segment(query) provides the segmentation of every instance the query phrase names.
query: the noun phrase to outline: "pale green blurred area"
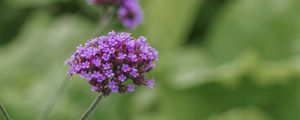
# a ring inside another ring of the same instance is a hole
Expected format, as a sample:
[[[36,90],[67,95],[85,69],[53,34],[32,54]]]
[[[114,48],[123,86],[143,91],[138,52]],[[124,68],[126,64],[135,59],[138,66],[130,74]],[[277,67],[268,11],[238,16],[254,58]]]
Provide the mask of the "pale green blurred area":
[[[157,83],[154,89],[139,86],[135,92],[122,95],[118,94],[113,94],[103,100],[91,118],[91,120],[296,120],[300,119],[300,0],[294,0],[162,0],[140,0],[144,11],[145,17],[144,23],[134,31],[130,31],[136,36],[143,35],[147,37],[152,46],[160,52],[156,68],[151,73],[155,78]],[[84,0],[0,0],[0,100],[5,106],[11,117],[15,120],[32,120],[37,118],[61,83],[66,77],[67,66],[63,65],[64,61],[69,57],[78,45],[91,38],[98,21],[98,9],[94,6],[87,5]],[[97,94],[91,91],[87,82],[75,76],[50,115],[50,120],[77,120],[93,100]],[[119,31],[128,31],[115,23],[113,27],[100,34],[104,34],[112,29]],[[0,120],[5,119],[0,114]]]

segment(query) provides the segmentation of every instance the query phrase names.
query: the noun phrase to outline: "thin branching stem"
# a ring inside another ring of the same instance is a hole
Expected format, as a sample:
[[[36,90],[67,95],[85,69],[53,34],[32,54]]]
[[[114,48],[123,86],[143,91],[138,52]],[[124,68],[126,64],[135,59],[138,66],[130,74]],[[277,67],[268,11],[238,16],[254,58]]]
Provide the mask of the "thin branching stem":
[[[94,112],[97,106],[103,97],[103,94],[99,93],[95,100],[93,102],[90,106],[82,116],[80,119],[81,120],[87,120],[90,115]]]
[[[3,115],[5,119],[6,120],[11,120],[8,113],[2,104],[0,102],[0,110]]]

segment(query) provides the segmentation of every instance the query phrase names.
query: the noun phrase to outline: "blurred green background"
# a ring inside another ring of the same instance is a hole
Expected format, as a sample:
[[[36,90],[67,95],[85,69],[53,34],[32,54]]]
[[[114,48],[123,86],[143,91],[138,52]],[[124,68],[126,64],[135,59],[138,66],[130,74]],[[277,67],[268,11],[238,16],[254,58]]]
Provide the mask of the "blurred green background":
[[[159,60],[156,67],[151,74],[155,77],[157,83],[154,89],[149,89],[145,87],[140,87],[135,92],[123,95],[115,94],[105,98],[92,116],[90,120],[300,120],[300,0],[140,0],[145,16],[144,23],[133,32],[134,36],[145,35],[150,43],[160,52]],[[77,46],[90,38],[99,21],[99,9],[95,6],[90,6],[83,0],[0,0],[0,100],[6,107],[11,117],[15,120],[32,120],[37,118],[66,76],[67,67],[62,64],[70,56]],[[76,76],[70,83],[50,115],[50,120],[77,120],[93,100],[97,94],[91,91],[86,81]],[[118,31],[128,31],[116,23],[98,36],[114,29]]]

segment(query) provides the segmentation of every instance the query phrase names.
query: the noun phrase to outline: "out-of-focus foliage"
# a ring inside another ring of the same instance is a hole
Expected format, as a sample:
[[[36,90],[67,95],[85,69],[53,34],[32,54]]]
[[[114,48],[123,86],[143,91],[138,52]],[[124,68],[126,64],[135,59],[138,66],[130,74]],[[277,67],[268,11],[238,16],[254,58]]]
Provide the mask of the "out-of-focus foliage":
[[[114,94],[104,99],[91,119],[126,120],[296,120],[300,119],[300,25],[300,0],[181,0],[177,1],[171,0],[140,0],[145,14],[144,24],[134,31],[134,35],[145,35],[152,46],[158,49],[160,56],[156,68],[152,73],[157,81],[156,87],[151,89],[140,87],[136,92],[122,95]],[[0,100],[6,107],[12,118],[18,120],[31,120],[37,118],[66,75],[67,67],[63,65],[64,60],[73,52],[77,45],[82,43],[91,38],[92,34],[98,23],[99,16],[97,7],[87,5],[84,0],[1,0],[0,5]],[[90,89],[86,81],[74,76],[64,94],[50,115],[50,119],[72,120],[78,119],[96,96]],[[117,24],[113,24],[116,30],[123,31]]]

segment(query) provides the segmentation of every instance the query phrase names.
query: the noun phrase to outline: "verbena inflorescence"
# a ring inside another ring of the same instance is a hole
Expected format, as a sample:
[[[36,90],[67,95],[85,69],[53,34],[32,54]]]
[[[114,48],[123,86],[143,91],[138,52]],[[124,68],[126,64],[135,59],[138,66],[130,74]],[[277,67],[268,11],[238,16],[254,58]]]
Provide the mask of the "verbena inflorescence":
[[[135,0],[123,0],[123,4],[121,6],[118,11],[118,14],[119,18],[124,26],[130,29],[133,29],[139,24],[143,21],[143,16],[142,11],[137,1]]]
[[[115,6],[118,8],[118,12],[117,14],[118,18],[122,23],[124,26],[130,29],[133,29],[137,27],[143,20],[143,14],[139,4],[137,0],[87,0],[91,3],[96,5],[107,6]]]
[[[87,42],[84,46],[80,45],[72,56],[65,63],[71,67],[68,72],[70,75],[79,74],[83,78],[87,79],[92,88],[93,91],[101,92],[106,96],[113,92],[117,92],[122,93],[134,91],[136,85],[145,85],[151,88],[153,87],[155,82],[153,78],[149,80],[146,79],[146,73],[153,69],[155,64],[154,63],[158,58],[158,52],[153,48],[146,42],[146,38],[142,36],[136,39],[132,38],[130,33],[123,32],[119,33],[112,31],[106,36],[101,36],[93,39]]]

